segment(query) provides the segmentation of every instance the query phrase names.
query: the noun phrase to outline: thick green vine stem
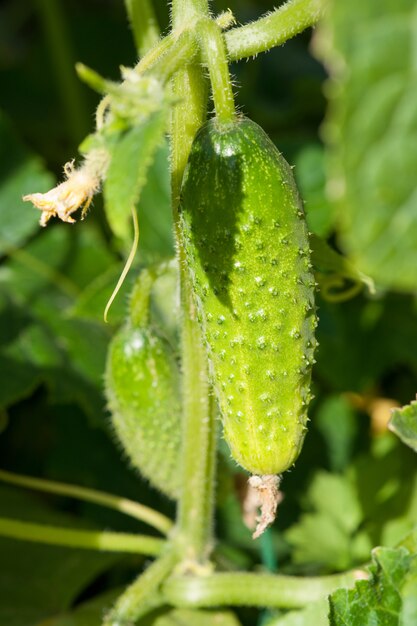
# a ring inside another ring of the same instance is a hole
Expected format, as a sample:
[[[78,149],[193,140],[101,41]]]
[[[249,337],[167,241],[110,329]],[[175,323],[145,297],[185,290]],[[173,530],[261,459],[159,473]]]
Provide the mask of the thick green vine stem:
[[[159,555],[166,541],[145,535],[100,531],[67,529],[50,525],[40,524],[7,518],[0,518],[0,536],[21,540],[72,548],[141,554],[155,556]]]
[[[161,603],[160,597],[158,592],[161,584],[170,574],[178,561],[178,554],[172,545],[168,545],[164,553],[147,568],[144,573],[137,578],[122,594],[103,622],[103,626],[129,626],[142,617]]]
[[[178,531],[177,541],[181,544],[183,560],[190,562],[204,562],[207,556],[208,548],[212,543],[212,499],[213,484],[209,470],[211,457],[213,453],[211,443],[214,426],[210,413],[207,373],[207,361],[189,285],[183,250],[177,233],[177,246],[180,265],[182,312],[183,412],[183,422],[182,487],[178,505]],[[178,227],[178,199],[182,174],[195,132],[204,121],[207,90],[200,66],[193,66],[178,74],[174,82],[174,93],[189,95],[174,112],[172,132],[172,162],[174,167],[172,173],[173,208],[176,231]]]
[[[182,177],[195,134],[205,120],[207,101],[207,84],[200,65],[196,63],[177,72],[173,82],[173,93],[180,100],[173,113],[171,132],[172,198],[174,222],[180,270],[182,313],[183,417],[182,487],[179,500],[176,542],[181,552],[182,561],[191,566],[205,563],[212,544],[213,473],[214,457],[213,435],[214,420],[210,406],[207,373],[207,361],[191,293],[184,253],[178,233],[178,204]],[[208,0],[173,0],[172,9],[173,29],[192,20],[208,17]]]
[[[175,606],[196,608],[201,607],[209,608],[216,606],[252,606],[293,609],[302,607],[327,596],[338,588],[352,586],[359,577],[364,578],[364,571],[351,571],[341,574],[318,577],[300,577],[253,573],[222,573],[203,576],[185,577],[171,577],[164,585],[163,592],[167,600]]]
[[[230,62],[253,56],[277,46],[281,45],[286,41],[316,23],[324,12],[327,0],[289,0],[288,2],[259,20],[241,27],[232,29],[225,34],[226,45]]]
[[[210,19],[200,20],[197,26],[202,49],[203,61],[207,64],[209,72],[214,102],[216,114],[219,122],[226,125],[233,121],[235,114],[234,100],[227,59],[223,35],[220,28],[215,21]]]

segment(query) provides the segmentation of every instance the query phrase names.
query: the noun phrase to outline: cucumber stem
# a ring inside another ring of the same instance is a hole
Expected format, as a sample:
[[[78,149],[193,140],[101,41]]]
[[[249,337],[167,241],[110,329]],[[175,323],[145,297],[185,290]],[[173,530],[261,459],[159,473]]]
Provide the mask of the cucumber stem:
[[[164,580],[170,574],[178,560],[178,554],[172,545],[168,545],[165,552],[146,569],[122,594],[118,599],[112,609],[104,620],[103,626],[118,626],[132,624],[142,617],[160,603],[158,591],[161,584]]]
[[[172,200],[175,232],[179,260],[182,310],[183,415],[182,485],[178,506],[178,523],[176,540],[181,549],[183,560],[190,563],[205,563],[212,543],[212,515],[214,482],[212,478],[213,466],[213,440],[214,416],[210,408],[207,372],[207,357],[202,342],[200,328],[197,320],[179,228],[179,217],[178,210],[181,181],[195,134],[205,120],[207,100],[207,84],[200,65],[194,64],[179,71],[174,77],[173,92],[180,102],[173,111],[171,141],[172,185]],[[172,9],[173,28],[182,21],[188,21],[193,15],[198,19],[208,15],[208,6],[206,0],[173,0]]]
[[[172,9],[171,13],[172,23],[172,29],[174,30],[178,27],[183,27],[186,23],[205,16],[209,16],[208,0],[172,0]]]
[[[170,48],[175,42],[176,38],[175,34],[172,32],[166,36],[162,39],[143,56],[135,66],[135,70],[138,74],[142,74],[150,68],[164,55],[168,52]]]
[[[169,54],[163,54],[154,64],[149,70],[152,76],[159,78],[164,82],[171,78],[181,67],[192,62],[198,50],[198,46],[192,33],[188,30],[184,30],[178,37],[169,47]]]
[[[123,552],[155,556],[160,554],[165,542],[164,540],[144,535],[101,531],[70,529],[44,524],[40,524],[7,518],[0,518],[0,536],[14,539],[65,547],[91,550]]]
[[[282,44],[287,40],[300,33],[307,28],[313,26],[323,16],[327,0],[290,0],[282,6],[256,21],[243,26],[229,30],[224,36],[230,62],[253,56]]]
[[[350,587],[360,578],[364,578],[365,574],[362,570],[355,570],[334,575],[311,577],[302,577],[255,573],[221,573],[202,576],[180,576],[170,578],[163,587],[163,592],[166,600],[176,606],[191,608],[208,608],[222,606],[251,606],[294,609],[303,607],[312,602],[322,599],[340,587]]]
[[[87,488],[75,485],[15,474],[4,470],[0,470],[0,481],[26,488],[52,493],[62,496],[66,496],[93,503],[113,509],[146,523],[165,534],[169,533],[172,527],[172,523],[170,519],[157,511],[139,503],[126,498]]]
[[[216,115],[220,123],[225,125],[229,124],[234,120],[235,114],[234,100],[223,35],[219,26],[211,19],[201,20],[197,27],[202,49],[203,61],[207,64],[209,72],[213,96]]]

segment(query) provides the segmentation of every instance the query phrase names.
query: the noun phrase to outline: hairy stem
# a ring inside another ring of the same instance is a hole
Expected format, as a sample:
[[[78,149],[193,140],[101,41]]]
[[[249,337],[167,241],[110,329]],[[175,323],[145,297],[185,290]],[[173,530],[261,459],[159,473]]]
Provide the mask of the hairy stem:
[[[208,0],[172,0],[172,11],[171,15],[172,21],[172,29],[174,30],[179,27],[182,27],[196,18],[208,17]]]
[[[168,52],[170,48],[175,42],[177,37],[175,33],[171,32],[161,40],[153,47],[148,51],[144,57],[142,57],[135,67],[135,71],[140,74],[143,73],[153,66],[160,58]]]
[[[161,584],[168,576],[174,567],[178,559],[178,555],[172,546],[167,546],[166,551],[146,569],[144,573],[127,588],[119,598],[113,608],[104,620],[103,626],[127,626],[135,622],[160,603],[158,591]]]
[[[198,47],[194,37],[190,31],[184,30],[173,43],[169,46],[169,52],[160,57],[153,65],[149,71],[154,76],[159,78],[164,82],[171,78],[175,72],[179,70],[183,66],[192,62],[198,52]]]
[[[160,513],[146,506],[128,499],[103,492],[74,485],[26,476],[19,475],[2,470],[0,470],[0,480],[5,482],[23,487],[75,498],[81,500],[90,502],[110,508],[114,509],[148,524],[161,532],[161,533],[166,534],[172,529],[172,524],[171,520]]]
[[[340,587],[351,587],[359,577],[357,570],[341,574],[318,577],[300,577],[273,575],[253,573],[222,573],[205,576],[186,577],[186,576],[170,578],[165,584],[163,590],[165,596],[169,602],[176,606],[198,608],[230,605],[235,606],[254,606],[276,608],[298,608],[325,597]]]
[[[229,60],[234,61],[256,55],[279,45],[316,23],[323,14],[327,0],[288,0],[288,2],[264,17],[254,22],[241,27],[233,29],[224,34]]]
[[[210,19],[205,20],[201,20],[198,26],[198,31],[202,46],[203,61],[208,65],[209,72],[216,114],[220,123],[227,124],[234,120],[235,115],[234,100],[229,71],[223,35],[218,25]]]
[[[200,65],[195,64],[179,71],[174,78],[173,91],[180,101],[173,113],[171,139],[172,161],[172,190],[174,223],[180,269],[182,312],[183,413],[183,424],[182,485],[178,508],[178,528],[177,541],[181,548],[183,560],[191,562],[204,563],[212,544],[212,520],[213,482],[212,478],[213,458],[213,420],[210,408],[207,374],[207,360],[190,286],[184,250],[180,234],[178,207],[180,187],[184,170],[195,134],[205,120],[207,101],[207,84]],[[206,0],[174,0],[172,8],[173,27],[184,21],[189,21],[193,15],[197,18],[208,17],[208,8]]]
[[[126,9],[132,29],[137,50],[139,55],[142,56],[146,53],[158,42],[160,34],[159,28],[151,0],[125,0]]]
[[[39,543],[91,550],[125,552],[155,556],[160,554],[165,542],[161,539],[150,537],[145,535],[109,532],[105,531],[76,530],[6,518],[0,518],[0,536]]]

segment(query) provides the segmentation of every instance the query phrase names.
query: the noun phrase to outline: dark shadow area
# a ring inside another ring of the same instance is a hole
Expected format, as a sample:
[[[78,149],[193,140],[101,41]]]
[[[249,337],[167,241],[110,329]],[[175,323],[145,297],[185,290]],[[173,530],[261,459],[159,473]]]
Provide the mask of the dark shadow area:
[[[213,123],[209,122],[198,134],[195,140],[184,179],[180,207],[185,226],[186,245],[191,255],[196,254],[211,290],[225,306],[231,308],[229,290],[234,259],[239,245],[239,227],[240,213],[244,207],[243,194],[243,168],[242,139],[238,137],[240,131],[238,126],[223,132],[218,131]]]

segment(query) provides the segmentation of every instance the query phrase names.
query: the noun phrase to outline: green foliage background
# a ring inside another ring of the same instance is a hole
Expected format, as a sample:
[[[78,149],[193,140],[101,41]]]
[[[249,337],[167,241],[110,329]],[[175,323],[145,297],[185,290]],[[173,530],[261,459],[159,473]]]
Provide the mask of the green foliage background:
[[[311,230],[345,252],[377,282],[376,295],[363,292],[345,303],[329,302],[318,296],[320,322],[310,431],[297,466],[285,477],[285,499],[276,524],[263,543],[253,543],[241,520],[236,484],[236,469],[223,459],[219,478],[217,530],[226,567],[268,568],[283,573],[312,575],[343,571],[368,561],[373,547],[386,546],[374,554],[375,581],[363,584],[348,598],[336,593],[331,606],[332,624],[361,624],[353,606],[372,606],[372,595],[396,563],[392,584],[395,609],[389,604],[387,626],[415,615],[417,599],[410,590],[417,574],[414,559],[395,547],[417,522],[416,454],[376,421],[376,401],[389,398],[399,405],[408,404],[417,391],[416,239],[415,160],[416,145],[415,82],[415,33],[408,25],[415,22],[407,1],[394,3],[395,28],[383,16],[393,3],[378,3],[379,21],[374,24],[373,3],[343,2],[314,39],[316,54],[336,73],[329,84],[324,67],[312,54],[310,31],[253,61],[232,66],[238,83],[237,102],[242,111],[263,126],[295,169]],[[110,431],[103,392],[103,372],[108,341],[125,316],[127,295],[141,265],[172,256],[167,148],[160,149],[139,202],[141,241],[136,263],[111,312],[109,326],[102,322],[103,309],[123,265],[123,251],[106,223],[100,197],[84,222],[72,226],[55,223],[40,231],[37,211],[20,201],[24,193],[47,190],[61,174],[62,164],[77,154],[77,146],[91,129],[97,96],[77,81],[72,65],[79,60],[109,78],[118,79],[120,65],[134,65],[136,57],[122,1],[74,0],[67,2],[8,0],[0,8],[0,91],[0,464],[3,469],[92,487],[135,498],[171,515],[174,507],[129,468]],[[104,608],[144,565],[144,558],[47,547],[0,538],[0,625],[23,626],[96,626]],[[0,486],[0,515],[73,527],[142,531],[140,523],[89,504]],[[299,612],[268,614],[247,610],[237,612],[242,625],[328,625],[326,602]],[[270,2],[236,0],[230,8],[242,24],[271,8]],[[196,615],[181,611],[157,617],[156,625],[195,624]],[[347,185],[330,184],[337,197],[326,195],[326,167],[330,181],[345,179]],[[155,3],[164,30],[168,26],[165,2]],[[215,623],[233,626],[237,618],[224,612]],[[346,78],[343,63],[360,67]],[[332,101],[324,124],[326,106],[323,88]],[[352,32],[363,47],[352,52]],[[231,5],[219,0],[213,4],[217,12]],[[210,615],[197,617],[201,625],[212,623]],[[330,147],[325,155],[321,137],[327,137]]]

